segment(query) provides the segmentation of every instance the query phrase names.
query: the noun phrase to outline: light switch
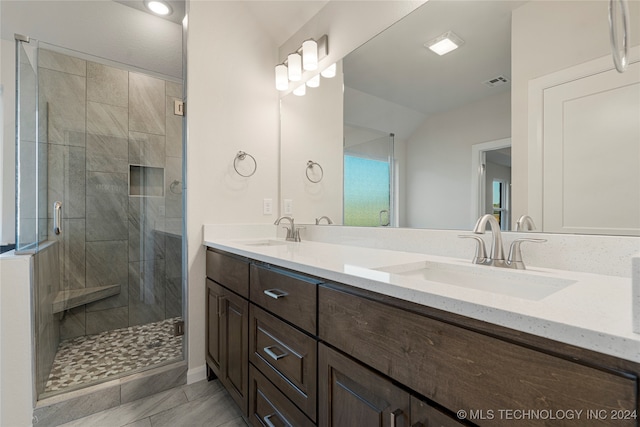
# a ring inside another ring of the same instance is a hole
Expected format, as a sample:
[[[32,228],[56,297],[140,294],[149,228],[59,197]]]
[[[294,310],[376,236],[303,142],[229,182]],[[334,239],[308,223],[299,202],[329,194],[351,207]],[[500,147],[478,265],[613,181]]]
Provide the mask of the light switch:
[[[284,199],[284,213],[285,215],[289,215],[293,214],[293,200],[291,199]]]
[[[270,215],[272,214],[273,202],[271,198],[265,198],[263,201],[263,214],[266,215]]]

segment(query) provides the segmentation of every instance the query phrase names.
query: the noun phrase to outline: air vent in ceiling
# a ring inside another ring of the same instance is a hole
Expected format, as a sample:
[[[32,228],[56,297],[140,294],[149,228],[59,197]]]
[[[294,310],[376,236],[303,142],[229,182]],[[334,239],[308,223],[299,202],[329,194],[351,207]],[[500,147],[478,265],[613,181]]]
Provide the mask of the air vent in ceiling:
[[[504,75],[500,75],[496,77],[495,77],[484,82],[482,83],[491,88],[503,85],[509,83],[509,79],[505,76]]]

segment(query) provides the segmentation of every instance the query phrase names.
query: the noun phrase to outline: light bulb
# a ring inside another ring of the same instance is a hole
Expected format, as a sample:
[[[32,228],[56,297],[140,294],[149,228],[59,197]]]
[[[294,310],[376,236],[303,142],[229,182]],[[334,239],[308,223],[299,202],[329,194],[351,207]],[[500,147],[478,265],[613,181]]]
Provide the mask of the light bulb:
[[[288,79],[291,81],[300,81],[302,76],[302,59],[300,54],[296,53],[288,54],[288,65],[287,63],[288,71]]]
[[[302,47],[303,66],[304,70],[311,71],[315,71],[318,67],[318,46],[316,41],[311,39],[303,42]]]
[[[334,63],[321,72],[322,77],[328,78],[332,78],[336,76],[336,63]]]
[[[306,85],[311,88],[315,88],[319,87],[320,83],[320,75],[318,74],[313,77],[306,82]]]
[[[275,81],[276,89],[280,91],[284,91],[288,89],[289,84],[287,66],[283,64],[280,64],[275,67]]]
[[[293,90],[293,94],[299,96],[304,96],[306,93],[306,86],[304,83]]]
[[[170,6],[166,3],[162,1],[158,0],[151,0],[145,2],[146,7],[154,13],[160,15],[165,16],[171,14],[172,10]]]

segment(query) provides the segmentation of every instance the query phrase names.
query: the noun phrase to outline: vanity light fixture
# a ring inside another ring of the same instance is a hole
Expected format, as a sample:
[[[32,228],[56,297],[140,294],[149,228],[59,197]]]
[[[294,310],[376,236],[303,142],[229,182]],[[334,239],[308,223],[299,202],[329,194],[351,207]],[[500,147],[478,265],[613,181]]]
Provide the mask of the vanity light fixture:
[[[173,10],[169,4],[164,1],[160,0],[144,0],[144,4],[146,8],[155,14],[163,16],[167,16],[172,14]]]
[[[465,42],[450,30],[434,39],[429,41],[423,45],[428,48],[437,54],[441,56],[446,54],[456,49],[461,46]]]
[[[294,52],[288,55],[286,60],[282,64],[278,64],[275,68],[275,81],[276,89],[280,91],[285,91],[289,89],[289,82],[299,82],[303,80],[303,72],[317,70],[320,61],[326,57],[328,53],[328,35],[324,35],[317,40],[309,39],[303,42],[301,47]],[[301,86],[319,87],[319,76],[314,76]],[[299,94],[304,95],[299,93],[304,89],[297,88]],[[335,63],[334,66],[334,76],[335,74]],[[305,77],[305,80],[309,79]]]
[[[290,81],[296,82],[301,80],[302,76],[302,56],[296,52],[288,55],[287,65],[288,69],[288,77]]]
[[[297,96],[304,96],[306,93],[306,86],[305,84],[301,84],[301,85],[297,87],[293,90],[293,94]]]
[[[319,87],[320,83],[320,74],[318,74],[313,77],[309,79],[306,83],[307,86],[311,88],[315,88]]]
[[[318,67],[318,45],[316,41],[312,39],[310,39],[303,42],[302,47],[302,53],[303,67],[305,71],[315,71]]]
[[[280,64],[275,67],[275,79],[276,89],[280,91],[284,91],[288,89],[289,85],[288,72],[286,64]]]
[[[332,78],[336,76],[336,72],[337,66],[336,68],[336,63],[334,63],[328,67],[321,72],[321,76],[327,78]]]

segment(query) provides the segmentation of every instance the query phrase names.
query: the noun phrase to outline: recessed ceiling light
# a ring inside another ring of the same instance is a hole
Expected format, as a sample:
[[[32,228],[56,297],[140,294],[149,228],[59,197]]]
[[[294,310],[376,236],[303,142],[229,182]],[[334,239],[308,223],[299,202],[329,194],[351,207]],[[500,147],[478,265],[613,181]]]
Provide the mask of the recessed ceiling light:
[[[452,51],[464,44],[463,40],[451,31],[449,31],[436,38],[425,43],[424,46],[428,48],[439,55],[443,55]]]
[[[147,9],[154,13],[158,15],[166,16],[173,13],[171,6],[167,3],[163,1],[159,0],[145,0],[144,3]]]

